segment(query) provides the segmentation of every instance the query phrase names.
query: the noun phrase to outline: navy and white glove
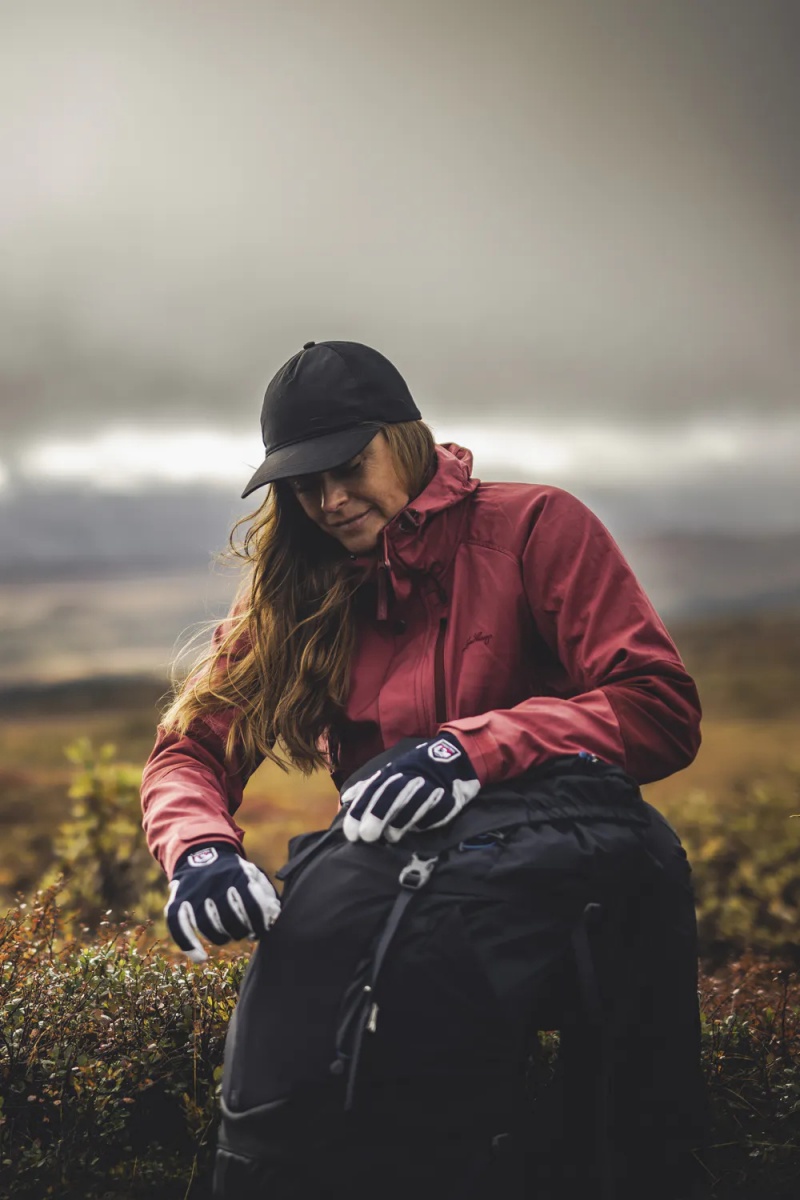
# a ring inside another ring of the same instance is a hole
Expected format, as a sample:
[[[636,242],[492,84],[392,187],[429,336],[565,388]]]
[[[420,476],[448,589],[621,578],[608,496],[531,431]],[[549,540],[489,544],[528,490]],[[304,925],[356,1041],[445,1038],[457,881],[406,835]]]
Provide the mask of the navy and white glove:
[[[450,732],[425,741],[386,764],[369,777],[345,789],[341,795],[341,804],[350,806],[342,824],[345,835],[350,841],[374,842],[383,834],[388,842],[397,842],[409,830],[425,830],[446,824],[480,791],[480,783],[465,750]]]
[[[240,856],[231,844],[218,842],[189,848],[178,860],[170,884],[170,897],[164,911],[170,933],[177,944],[195,964],[205,961],[208,955],[200,942],[200,936],[217,945],[244,938],[256,939],[270,927],[280,914],[280,901],[268,877],[254,864]]]

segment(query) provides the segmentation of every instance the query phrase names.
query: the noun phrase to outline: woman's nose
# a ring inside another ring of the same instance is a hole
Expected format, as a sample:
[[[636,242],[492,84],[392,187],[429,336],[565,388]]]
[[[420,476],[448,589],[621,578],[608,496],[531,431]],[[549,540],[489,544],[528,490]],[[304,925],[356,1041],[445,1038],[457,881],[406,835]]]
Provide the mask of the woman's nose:
[[[330,512],[342,507],[348,498],[347,489],[341,481],[323,479],[321,485],[321,506],[324,511]]]

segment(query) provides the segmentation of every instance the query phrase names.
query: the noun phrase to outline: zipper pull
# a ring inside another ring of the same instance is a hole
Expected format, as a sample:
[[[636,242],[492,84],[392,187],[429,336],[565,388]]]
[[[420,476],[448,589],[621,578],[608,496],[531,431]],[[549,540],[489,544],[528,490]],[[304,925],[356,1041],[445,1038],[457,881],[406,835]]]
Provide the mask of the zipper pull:
[[[386,564],[380,563],[378,567],[378,578],[377,582],[378,586],[377,619],[380,621],[386,621],[388,616],[388,587],[386,575]]]
[[[377,1029],[378,1004],[374,1001],[370,1010],[366,1027],[367,1031],[374,1033]]]
[[[388,619],[388,597],[389,577],[391,570],[388,555],[387,535],[385,528],[382,533],[383,551],[382,560],[378,565],[377,580],[378,590],[377,619],[382,622]]]

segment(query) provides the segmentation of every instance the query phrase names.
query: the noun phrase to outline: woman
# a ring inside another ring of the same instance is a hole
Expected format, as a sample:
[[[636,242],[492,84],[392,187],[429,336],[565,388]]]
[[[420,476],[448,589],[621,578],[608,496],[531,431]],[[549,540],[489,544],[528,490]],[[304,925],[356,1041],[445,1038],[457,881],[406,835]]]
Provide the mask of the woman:
[[[471,476],[471,451],[452,444],[436,445],[398,371],[382,354],[355,342],[308,343],[279,370],[267,388],[261,417],[266,456],[242,496],[270,484],[267,499],[251,518],[243,549],[251,567],[228,617],[215,631],[211,652],[163,716],[142,783],[144,826],[151,850],[172,882],[167,916],[176,941],[197,962],[206,956],[199,936],[216,943],[263,933],[279,914],[280,904],[268,879],[243,857],[242,832],[234,820],[247,779],[265,758],[281,762],[277,749],[304,773],[324,765],[339,787],[357,769],[406,736],[418,739],[412,750],[372,773],[351,790],[344,832],[351,841],[390,841],[447,823],[485,787],[559,756],[585,752],[621,766],[641,785],[691,764],[700,743],[698,695],[673,643],[606,528],[577,498],[553,486],[481,482]],[[696,1010],[687,1017],[693,1055],[700,1045]],[[692,979],[684,977],[684,995],[692,996]]]

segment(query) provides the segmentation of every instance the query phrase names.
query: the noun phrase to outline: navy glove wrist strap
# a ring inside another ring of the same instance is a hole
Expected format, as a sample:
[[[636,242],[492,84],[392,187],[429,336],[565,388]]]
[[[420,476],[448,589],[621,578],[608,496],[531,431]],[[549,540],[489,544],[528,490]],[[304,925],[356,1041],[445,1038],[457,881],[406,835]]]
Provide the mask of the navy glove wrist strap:
[[[179,871],[189,867],[189,857],[198,855],[201,851],[214,849],[217,853],[216,857],[220,858],[226,854],[231,854],[241,856],[230,842],[216,840],[212,839],[204,841],[199,841],[184,850],[176,862],[173,872],[172,879],[176,876]],[[214,861],[214,857],[210,856],[209,861]]]

